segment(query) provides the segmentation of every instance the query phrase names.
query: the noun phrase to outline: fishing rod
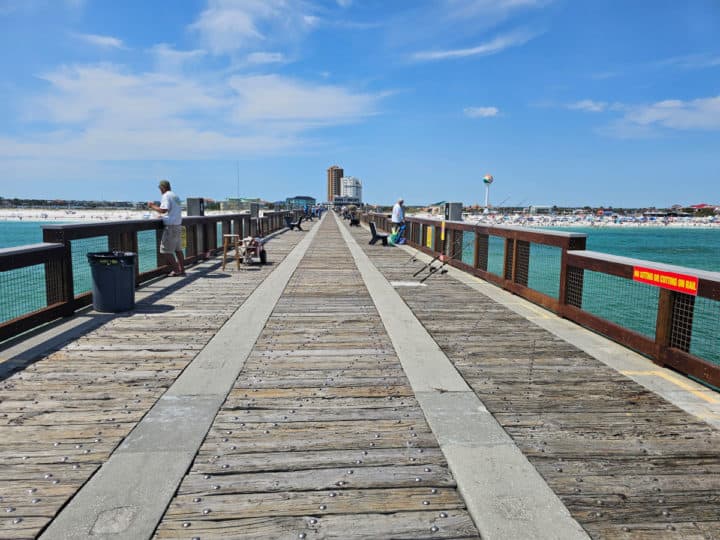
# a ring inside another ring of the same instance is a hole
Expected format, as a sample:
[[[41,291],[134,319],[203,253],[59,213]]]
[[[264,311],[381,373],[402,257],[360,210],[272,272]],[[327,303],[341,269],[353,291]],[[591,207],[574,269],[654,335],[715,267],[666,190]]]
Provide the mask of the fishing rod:
[[[413,274],[414,278],[427,269],[433,268],[432,265],[435,261],[443,257],[445,250],[445,221],[443,220],[441,224],[441,239],[442,245],[439,254],[434,257],[430,262],[426,264]],[[432,273],[434,270],[428,270]]]
[[[447,273],[447,269],[443,268],[452,260],[463,253],[469,246],[471,242],[470,241],[474,242],[474,238],[470,236],[468,242],[461,242],[460,245],[456,245],[456,249],[454,250],[453,254],[443,260],[442,264],[438,267],[430,267],[428,275],[427,275],[420,280],[420,283],[422,283],[426,280],[432,275],[440,271],[441,274]]]

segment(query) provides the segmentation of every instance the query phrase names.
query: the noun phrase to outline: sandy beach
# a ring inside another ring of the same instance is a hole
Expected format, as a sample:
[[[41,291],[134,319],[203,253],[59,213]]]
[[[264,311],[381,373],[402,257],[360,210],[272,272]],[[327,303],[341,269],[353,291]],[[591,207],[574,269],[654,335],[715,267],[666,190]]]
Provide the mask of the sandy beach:
[[[150,210],[137,210],[121,209],[117,210],[105,209],[80,209],[76,210],[56,209],[29,209],[25,208],[17,209],[7,208],[9,209],[0,209],[0,221],[59,222],[76,222],[119,221],[159,218],[159,214]],[[219,211],[208,211],[205,215],[216,215],[224,213]]]

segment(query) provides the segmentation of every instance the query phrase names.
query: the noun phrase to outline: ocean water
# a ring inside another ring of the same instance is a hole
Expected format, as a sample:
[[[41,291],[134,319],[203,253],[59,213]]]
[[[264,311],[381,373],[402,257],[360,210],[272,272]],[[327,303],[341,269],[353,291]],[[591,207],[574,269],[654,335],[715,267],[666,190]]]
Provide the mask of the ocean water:
[[[720,272],[720,229],[649,227],[629,228],[563,228],[557,230],[587,233],[587,250],[682,266],[690,269],[699,269]],[[657,288],[593,272],[586,272],[583,287],[583,309],[653,338],[658,294]],[[36,267],[34,278],[21,274],[27,270],[0,273],[0,322],[45,306],[43,267]],[[720,363],[720,326],[720,303],[699,298],[696,303],[691,352],[702,357]],[[560,259],[560,249],[532,244],[531,249],[531,262],[528,283],[530,287],[556,298],[558,294]],[[0,248],[42,242],[41,222],[0,222]],[[90,289],[90,275],[85,252],[107,250],[107,243],[100,239],[89,239],[73,243],[75,283],[76,294]],[[139,263],[142,271],[155,267],[154,230],[139,235]],[[500,275],[502,271],[504,242],[501,238],[490,236],[488,270]],[[464,241],[462,259],[468,263],[472,261],[472,239],[469,235]],[[30,278],[37,282],[36,287],[27,287]]]

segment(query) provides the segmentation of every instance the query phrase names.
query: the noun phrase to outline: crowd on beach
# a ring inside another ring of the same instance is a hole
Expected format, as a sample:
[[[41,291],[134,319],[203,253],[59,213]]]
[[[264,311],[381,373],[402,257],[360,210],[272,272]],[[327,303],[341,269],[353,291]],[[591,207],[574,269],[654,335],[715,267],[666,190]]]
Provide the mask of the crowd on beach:
[[[627,228],[636,227],[652,227],[711,228],[720,227],[720,216],[693,217],[689,216],[631,216],[580,214],[576,215],[539,215],[517,214],[501,214],[477,214],[464,216],[464,220],[473,223],[488,225],[504,225],[530,227],[621,227]]]

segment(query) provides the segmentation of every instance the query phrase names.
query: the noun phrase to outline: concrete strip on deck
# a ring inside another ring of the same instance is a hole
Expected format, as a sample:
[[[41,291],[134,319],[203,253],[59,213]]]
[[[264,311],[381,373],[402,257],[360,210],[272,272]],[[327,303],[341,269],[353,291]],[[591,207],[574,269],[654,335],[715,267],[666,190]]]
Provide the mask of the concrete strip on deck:
[[[447,460],[470,512],[483,538],[492,539],[559,539],[588,538],[586,534],[509,436],[466,383],[447,357],[387,280],[369,259],[346,228],[339,226],[379,313],[418,400]]]
[[[97,473],[75,496],[52,522],[41,537],[46,539],[105,538],[132,540],[151,537],[167,506],[195,456],[222,403],[233,385],[277,301],[318,230],[314,226],[275,270],[253,292],[140,422]]]

